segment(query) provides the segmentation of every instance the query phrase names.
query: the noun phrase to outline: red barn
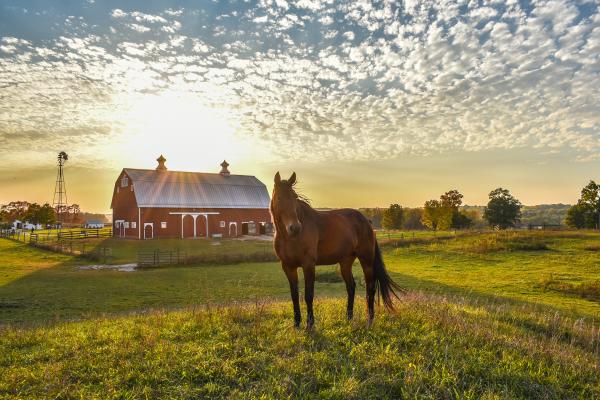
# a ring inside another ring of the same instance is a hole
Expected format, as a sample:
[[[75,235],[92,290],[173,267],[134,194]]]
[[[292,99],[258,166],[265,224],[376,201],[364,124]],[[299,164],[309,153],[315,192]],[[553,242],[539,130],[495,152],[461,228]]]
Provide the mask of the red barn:
[[[230,174],[226,160],[221,164],[222,168],[220,173],[206,173],[171,171],[167,170],[162,154],[157,160],[159,164],[155,170],[136,169],[128,168],[123,169],[115,183],[111,206],[113,213],[113,236],[117,237],[143,239],[160,238],[190,238],[235,237],[245,234],[253,235],[270,233],[272,227],[269,209],[270,198],[266,186],[254,176],[238,175]]]

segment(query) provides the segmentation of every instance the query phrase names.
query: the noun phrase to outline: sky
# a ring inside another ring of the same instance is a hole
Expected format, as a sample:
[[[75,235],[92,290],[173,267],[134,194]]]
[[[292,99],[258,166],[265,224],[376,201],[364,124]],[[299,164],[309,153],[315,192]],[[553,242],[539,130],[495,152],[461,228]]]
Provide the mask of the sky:
[[[301,190],[318,207],[418,206],[450,189],[460,190],[467,204],[486,204],[489,191],[502,185],[525,204],[573,203],[589,179],[600,180],[600,13],[598,1],[319,1],[315,0],[205,1],[82,1],[0,0],[0,204],[16,199],[52,203],[58,151],[70,154],[65,171],[68,199],[88,211],[109,212],[113,185],[122,167],[155,168],[158,155],[163,154],[170,170],[219,172],[222,159],[229,161],[231,173],[255,175],[271,189],[274,172],[297,173]]]

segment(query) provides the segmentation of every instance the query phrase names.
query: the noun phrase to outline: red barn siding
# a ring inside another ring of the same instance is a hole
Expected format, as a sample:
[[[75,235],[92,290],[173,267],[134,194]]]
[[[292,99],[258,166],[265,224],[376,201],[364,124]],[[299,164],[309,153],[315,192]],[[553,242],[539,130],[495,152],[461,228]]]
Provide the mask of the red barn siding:
[[[140,233],[138,223],[138,208],[134,192],[132,190],[132,180],[128,177],[128,185],[125,187],[121,187],[121,179],[128,175],[124,171],[118,178],[114,186],[112,206],[113,210],[113,236],[119,237],[138,238]],[[127,222],[129,227],[127,228],[119,228],[116,223],[116,222],[122,220]],[[136,227],[132,228],[132,223],[135,223]]]
[[[270,211],[265,208],[205,208],[161,207],[139,207],[136,200],[135,189],[135,182],[124,169],[115,182],[111,207],[113,211],[113,236],[118,237],[142,239],[151,237],[156,238],[174,238],[189,237],[207,238],[207,219],[202,215],[198,215],[195,219],[188,215],[184,217],[183,222],[181,213],[219,213],[208,215],[208,233],[209,237],[216,234],[223,237],[240,236],[242,232],[242,223],[255,222],[258,235],[260,223],[271,223]],[[123,186],[121,181],[124,177],[128,178],[127,185]],[[117,221],[124,221],[128,227],[118,225]],[[221,221],[225,221],[225,226],[221,226]],[[234,227],[229,228],[233,222]],[[164,228],[162,223],[167,223]]]
[[[208,215],[208,223],[209,235],[220,234],[224,237],[230,237],[229,232],[230,223],[235,223],[237,227],[237,236],[241,235],[242,222],[255,222],[257,225],[261,223],[270,223],[271,219],[269,211],[265,209],[230,209],[208,208],[140,208],[140,214],[141,226],[147,223],[152,223],[154,228],[154,238],[180,238],[182,234],[182,216],[179,214],[170,214],[183,212],[190,213],[220,213],[217,215]],[[200,215],[196,219],[196,237],[206,237],[206,220],[204,216]],[[193,219],[190,215],[184,217],[183,233],[184,237],[193,237]],[[220,221],[225,221],[225,227],[220,226]],[[166,222],[166,228],[162,228],[162,222]]]

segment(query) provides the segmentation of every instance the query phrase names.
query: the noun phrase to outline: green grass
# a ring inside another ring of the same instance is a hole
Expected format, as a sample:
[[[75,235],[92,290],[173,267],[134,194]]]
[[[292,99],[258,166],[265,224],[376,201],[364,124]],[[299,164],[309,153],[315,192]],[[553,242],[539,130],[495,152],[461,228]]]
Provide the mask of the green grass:
[[[178,307],[209,303],[224,303],[235,300],[244,301],[267,298],[288,299],[288,283],[277,262],[246,263],[231,265],[194,265],[145,270],[129,273],[114,271],[81,271],[76,266],[94,262],[40,250],[10,240],[0,240],[0,320],[4,323],[25,323],[89,317],[106,313],[126,312],[149,308]],[[413,290],[485,297],[500,297],[507,300],[541,304],[577,317],[596,318],[600,315],[600,303],[592,298],[565,291],[548,290],[540,285],[540,278],[550,275],[561,282],[572,285],[593,284],[600,275],[600,252],[584,250],[600,242],[598,233],[574,233],[564,232],[548,233],[499,233],[457,235],[451,239],[405,239],[400,247],[391,242],[383,246],[384,257],[393,278],[402,285]],[[202,240],[142,241],[107,239],[101,242],[114,247],[119,256],[112,259],[113,263],[133,261],[139,248],[151,249],[158,244],[162,249],[178,246],[183,250],[212,257],[234,253],[242,254],[257,251],[272,251],[268,242],[224,240],[217,246]],[[346,288],[333,267],[318,267],[317,296],[343,296]],[[361,294],[364,290],[361,267],[356,263],[354,270]]]
[[[491,296],[504,298],[508,301],[517,301],[543,304],[553,309],[576,316],[597,319],[600,315],[600,303],[568,293],[544,290],[539,283],[541,277],[550,274],[564,282],[578,284],[596,282],[600,273],[600,252],[588,251],[584,249],[600,242],[600,234],[595,232],[508,232],[506,233],[467,234],[454,239],[401,247],[387,246],[384,257],[393,277],[409,288],[431,291],[438,293],[455,293],[486,297]],[[481,242],[496,243],[482,249]]]
[[[345,287],[334,267],[319,267],[316,288],[316,330],[311,333],[293,330],[288,284],[277,262],[228,265],[195,265],[128,272],[80,270],[76,267],[90,261],[36,249],[14,241],[0,241],[0,398],[159,398],[491,398],[600,398],[600,302],[597,297],[600,259],[598,232],[509,232],[380,239],[390,275],[409,291],[394,314],[378,311],[373,329],[364,329],[364,286],[359,265],[353,267],[358,283],[355,322],[345,322]],[[176,246],[215,256],[229,252],[251,252],[269,243],[226,241],[217,246],[198,240],[163,242],[108,239],[126,261],[143,246]]]
[[[475,301],[468,297],[437,296],[414,293],[403,298],[395,315],[379,314],[372,329],[365,329],[363,307],[359,307],[355,322],[347,323],[344,318],[344,301],[323,299],[316,303],[317,327],[309,333],[291,328],[289,304],[285,303],[261,303],[220,307],[199,307],[173,312],[156,311],[135,316],[104,318],[32,329],[6,328],[0,332],[0,397],[35,399],[40,398],[233,398],[238,399],[277,398],[374,399],[384,398],[543,399],[596,398],[600,397],[599,336],[586,322],[545,313],[532,306],[512,306],[496,301]]]
[[[210,259],[235,254],[239,255],[252,254],[274,254],[273,246],[271,241],[226,239],[216,240],[194,239],[165,239],[143,240],[109,238],[107,239],[97,239],[88,241],[91,251],[98,253],[102,253],[102,248],[109,248],[112,255],[108,261],[114,264],[136,262],[138,251],[150,251],[158,249],[163,250],[179,251],[186,254],[190,257]]]
[[[263,298],[289,298],[289,291],[287,281],[277,262],[212,266],[182,266],[141,270],[129,273],[109,270],[81,270],[77,267],[91,261],[40,250],[14,241],[0,240],[0,253],[2,261],[0,268],[0,323],[35,323],[76,318],[84,318],[110,313],[126,312],[151,308],[176,307],[210,303],[224,303],[232,301],[252,301]],[[345,288],[339,284],[317,283],[316,290],[323,295],[339,295]],[[126,246],[132,246],[136,243],[143,245],[148,242],[127,241]],[[200,241],[191,241],[198,245],[207,244]],[[247,248],[251,248],[250,244],[238,242]]]

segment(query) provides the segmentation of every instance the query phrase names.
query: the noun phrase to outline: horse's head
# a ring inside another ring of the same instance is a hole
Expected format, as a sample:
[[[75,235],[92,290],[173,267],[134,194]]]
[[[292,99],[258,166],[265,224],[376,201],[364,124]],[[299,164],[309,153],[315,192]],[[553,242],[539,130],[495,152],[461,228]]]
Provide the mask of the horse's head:
[[[288,235],[293,236],[297,235],[301,232],[302,228],[301,222],[299,221],[297,209],[298,205],[298,196],[294,189],[296,181],[296,176],[295,171],[288,180],[282,180],[278,171],[274,180],[274,187],[270,207],[274,219],[282,224]]]

